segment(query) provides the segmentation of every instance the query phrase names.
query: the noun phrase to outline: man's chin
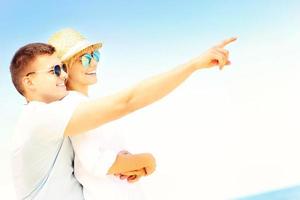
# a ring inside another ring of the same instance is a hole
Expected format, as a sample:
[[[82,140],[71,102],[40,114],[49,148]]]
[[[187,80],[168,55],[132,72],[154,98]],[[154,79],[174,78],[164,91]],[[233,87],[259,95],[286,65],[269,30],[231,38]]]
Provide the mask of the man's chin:
[[[65,92],[61,94],[58,100],[61,100],[69,94],[68,90],[67,92],[66,90]]]

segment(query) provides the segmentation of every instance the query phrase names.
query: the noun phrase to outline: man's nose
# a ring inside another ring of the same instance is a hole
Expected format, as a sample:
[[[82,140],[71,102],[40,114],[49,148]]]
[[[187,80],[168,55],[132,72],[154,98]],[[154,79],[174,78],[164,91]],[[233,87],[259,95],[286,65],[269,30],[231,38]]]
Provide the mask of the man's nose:
[[[63,70],[61,70],[60,78],[66,80],[68,78],[68,74]]]

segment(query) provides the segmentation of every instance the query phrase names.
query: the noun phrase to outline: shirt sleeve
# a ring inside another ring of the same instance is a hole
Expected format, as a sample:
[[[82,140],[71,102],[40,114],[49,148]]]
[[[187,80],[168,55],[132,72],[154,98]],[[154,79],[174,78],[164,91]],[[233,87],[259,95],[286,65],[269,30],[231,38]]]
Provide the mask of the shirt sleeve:
[[[33,120],[35,125],[33,128],[35,133],[34,137],[39,138],[48,142],[54,142],[59,140],[60,142],[64,137],[64,132],[75,110],[81,102],[82,102],[86,99],[83,96],[75,92],[71,92],[62,100],[47,104],[39,102],[34,102],[31,108],[31,112],[33,113]]]

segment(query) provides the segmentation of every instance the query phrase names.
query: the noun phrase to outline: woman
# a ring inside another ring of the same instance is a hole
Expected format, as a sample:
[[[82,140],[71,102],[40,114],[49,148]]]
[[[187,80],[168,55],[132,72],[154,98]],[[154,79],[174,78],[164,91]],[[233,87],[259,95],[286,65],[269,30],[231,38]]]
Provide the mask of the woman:
[[[83,186],[84,195],[86,200],[97,199],[145,199],[137,184],[130,184],[137,181],[142,176],[150,175],[155,170],[155,158],[150,154],[131,154],[123,149],[119,137],[111,133],[105,133],[104,128],[99,128],[77,136],[70,137],[75,153],[75,175],[78,180]],[[63,29],[52,36],[49,40],[49,44],[54,46],[58,55],[67,67],[68,71],[68,77],[66,85],[68,90],[79,92],[88,99],[88,87],[97,82],[96,70],[100,58],[100,54],[99,50],[103,44],[99,43],[91,43],[84,38],[81,34],[74,30],[70,29]]]

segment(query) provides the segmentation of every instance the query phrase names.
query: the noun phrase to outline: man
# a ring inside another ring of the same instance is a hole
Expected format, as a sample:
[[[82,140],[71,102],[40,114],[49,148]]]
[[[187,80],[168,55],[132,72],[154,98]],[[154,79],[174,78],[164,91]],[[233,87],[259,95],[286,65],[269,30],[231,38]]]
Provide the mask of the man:
[[[200,69],[209,68],[217,65],[221,68],[230,63],[228,59],[228,51],[223,48],[237,39],[231,38],[210,49],[202,55],[191,60],[185,64],[181,65],[170,71],[145,80],[133,87],[110,96],[93,100],[84,101],[81,95],[74,93],[67,94],[65,83],[67,76],[65,67],[58,58],[53,47],[42,43],[33,43],[20,48],[13,57],[10,68],[13,82],[19,93],[25,97],[28,103],[25,107],[18,124],[14,142],[13,166],[14,178],[18,198],[23,199],[83,199],[81,187],[73,175],[73,151],[68,136],[77,135],[96,128],[104,124],[122,117],[154,102],[165,96],[178,86],[194,72]],[[128,154],[117,156],[113,166],[108,171],[109,175],[133,170],[138,167],[131,163],[138,161],[144,161],[149,164],[144,168],[152,173],[155,167],[154,158],[149,155],[140,155],[128,159]],[[120,163],[128,162],[128,168],[120,170]]]

